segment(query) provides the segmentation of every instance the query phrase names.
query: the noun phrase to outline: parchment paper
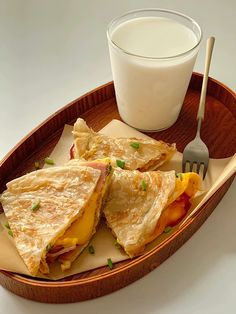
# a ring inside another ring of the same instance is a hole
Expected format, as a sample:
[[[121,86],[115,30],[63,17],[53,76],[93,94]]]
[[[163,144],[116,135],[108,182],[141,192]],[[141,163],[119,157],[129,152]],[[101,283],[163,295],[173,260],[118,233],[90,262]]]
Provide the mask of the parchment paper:
[[[71,269],[65,272],[61,271],[59,264],[55,263],[50,269],[50,276],[45,276],[39,275],[38,277],[54,280],[63,278],[67,276],[93,269],[107,265],[107,259],[111,258],[113,263],[127,259],[129,258],[124,252],[115,246],[115,240],[103,221],[102,221],[98,229],[91,242],[95,249],[95,255],[89,254],[86,248],[73,264]],[[220,159],[210,159],[208,173],[202,185],[201,191],[195,198],[190,212],[187,218],[176,227],[172,228],[171,232],[161,235],[146,248],[147,251],[157,246],[172,234],[192,216],[227,180],[236,170],[236,154],[230,158]],[[7,229],[3,227],[6,221],[5,214],[0,214],[0,269],[6,270],[22,274],[30,275],[23,261],[19,255],[15,247],[13,238],[8,235]],[[70,156],[69,151],[73,141],[72,130],[72,126],[66,125],[59,141],[50,156],[54,161],[56,165],[62,165],[69,161]],[[117,137],[127,137],[148,138],[147,136],[117,120],[112,120],[108,125],[103,128],[100,132],[107,135]],[[182,154],[177,152],[171,160],[159,169],[162,170],[175,170],[181,173],[181,166]],[[49,167],[47,164],[45,167]]]

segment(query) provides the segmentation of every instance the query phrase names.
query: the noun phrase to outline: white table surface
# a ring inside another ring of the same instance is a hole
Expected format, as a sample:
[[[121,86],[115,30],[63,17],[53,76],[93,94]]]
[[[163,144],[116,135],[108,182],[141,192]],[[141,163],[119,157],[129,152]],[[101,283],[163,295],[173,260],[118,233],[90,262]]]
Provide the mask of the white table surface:
[[[212,34],[216,37],[216,41],[210,75],[235,90],[236,50],[236,24],[235,20],[236,0],[172,0],[125,0],[64,1],[58,0],[0,0],[0,159],[24,136],[46,118],[67,103],[95,87],[112,80],[105,32],[108,22],[116,16],[133,9],[148,7],[161,7],[180,11],[195,18],[203,28],[204,36],[195,69],[198,73],[204,71],[205,39]],[[39,313],[116,313],[236,313],[236,227],[236,182],[234,181],[226,195],[206,222],[185,245],[159,267],[143,278],[123,289],[109,295],[97,299],[79,303],[58,305],[44,304],[30,301],[17,296],[0,287],[0,313],[22,314]]]

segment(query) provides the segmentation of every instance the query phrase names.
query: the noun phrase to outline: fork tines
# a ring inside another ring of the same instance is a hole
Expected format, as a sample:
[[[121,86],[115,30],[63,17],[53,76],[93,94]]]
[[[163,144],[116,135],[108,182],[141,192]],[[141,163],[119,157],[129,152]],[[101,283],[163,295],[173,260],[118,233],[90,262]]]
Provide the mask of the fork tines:
[[[204,179],[206,175],[208,167],[208,161],[202,162],[193,161],[183,159],[182,164],[182,171],[185,172],[193,172],[191,171],[198,173],[198,174],[202,174],[203,178]]]

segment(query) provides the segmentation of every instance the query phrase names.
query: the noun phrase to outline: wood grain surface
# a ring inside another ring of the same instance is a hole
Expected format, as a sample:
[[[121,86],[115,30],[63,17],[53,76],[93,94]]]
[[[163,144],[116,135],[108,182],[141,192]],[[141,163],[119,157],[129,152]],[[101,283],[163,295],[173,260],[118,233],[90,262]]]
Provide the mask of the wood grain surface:
[[[228,189],[233,180],[234,175],[218,190],[192,219],[158,247],[143,255],[132,260],[116,263],[114,269],[110,271],[107,266],[79,274],[56,281],[51,281],[36,279],[0,270],[0,284],[14,293],[26,298],[42,302],[57,303],[76,302],[101,296],[121,288],[140,278],[155,268],[177,250],[183,243],[187,241],[209,216]],[[39,160],[42,166],[45,157],[49,155],[59,138],[65,124],[73,124],[78,117],[83,117],[91,128],[98,131],[113,119],[120,119],[116,105],[114,87],[111,82],[90,92],[67,105],[50,117],[21,141],[0,163],[0,192],[4,191],[6,182],[27,172],[34,170],[34,161]],[[205,117],[202,128],[202,137],[209,149],[211,158],[222,158],[232,156],[236,151],[236,97],[235,93],[222,84],[211,78],[209,78]],[[178,120],[171,128],[157,133],[146,133],[152,137],[169,142],[175,142],[179,151],[183,151],[186,144],[194,138],[197,124],[196,117],[202,81],[202,75],[194,73]]]

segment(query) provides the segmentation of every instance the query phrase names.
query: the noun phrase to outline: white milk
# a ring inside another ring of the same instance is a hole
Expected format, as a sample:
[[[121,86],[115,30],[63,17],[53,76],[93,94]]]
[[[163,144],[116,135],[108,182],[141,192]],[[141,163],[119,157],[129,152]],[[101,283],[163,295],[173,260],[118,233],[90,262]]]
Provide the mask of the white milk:
[[[197,46],[198,40],[194,32],[182,24],[169,18],[159,17],[140,17],[122,23],[111,33],[110,52],[111,63],[119,112],[123,120],[128,124],[138,129],[151,131],[164,129],[169,127],[177,120],[187,89],[190,80],[198,49],[194,49],[188,53],[184,53]]]

